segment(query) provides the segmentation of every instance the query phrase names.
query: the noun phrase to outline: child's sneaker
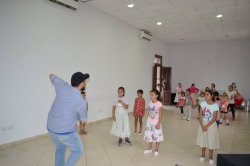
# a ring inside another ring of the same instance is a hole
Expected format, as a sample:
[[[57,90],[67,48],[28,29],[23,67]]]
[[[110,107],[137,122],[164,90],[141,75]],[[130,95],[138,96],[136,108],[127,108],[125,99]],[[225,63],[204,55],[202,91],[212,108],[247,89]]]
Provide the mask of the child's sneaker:
[[[210,165],[214,165],[214,161],[211,159],[209,159],[209,163]]]
[[[118,144],[118,146],[121,146],[123,141],[121,140],[123,139],[119,139]]]
[[[127,138],[125,140],[125,144],[132,145],[131,141]]]
[[[132,133],[135,134],[137,134],[137,132]]]
[[[154,154],[154,156],[158,156],[159,152],[157,151],[155,151]]]
[[[138,135],[142,135],[141,131],[140,133],[139,131]]]
[[[229,125],[229,123],[226,123],[226,125]]]
[[[153,152],[152,149],[150,150],[146,150],[145,149],[144,154],[148,154]]]
[[[200,162],[204,162],[205,158],[203,157],[201,157],[200,160]]]

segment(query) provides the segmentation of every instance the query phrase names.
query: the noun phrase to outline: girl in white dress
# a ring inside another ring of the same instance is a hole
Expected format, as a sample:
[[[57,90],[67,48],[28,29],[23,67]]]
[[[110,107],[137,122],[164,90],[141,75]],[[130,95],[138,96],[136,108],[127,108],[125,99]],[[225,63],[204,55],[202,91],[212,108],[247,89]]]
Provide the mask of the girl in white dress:
[[[213,150],[219,148],[219,140],[218,129],[216,123],[217,116],[219,109],[218,105],[215,102],[215,100],[213,94],[211,90],[206,90],[205,93],[205,100],[207,101],[202,102],[200,106],[201,106],[199,117],[199,121],[200,125],[199,126],[196,144],[200,146],[202,149],[202,154],[200,160],[202,162],[204,161],[205,157],[205,151],[207,147],[209,150],[209,164],[213,165],[214,164],[213,157]]]
[[[113,135],[119,138],[118,143],[119,146],[121,146],[123,142],[123,137],[125,142],[125,143],[130,145],[132,144],[130,140],[129,141],[130,133],[130,128],[128,114],[128,100],[124,97],[125,95],[125,90],[123,87],[119,87],[118,90],[118,97],[115,102],[113,106],[112,111],[113,125],[111,131],[111,135]]]

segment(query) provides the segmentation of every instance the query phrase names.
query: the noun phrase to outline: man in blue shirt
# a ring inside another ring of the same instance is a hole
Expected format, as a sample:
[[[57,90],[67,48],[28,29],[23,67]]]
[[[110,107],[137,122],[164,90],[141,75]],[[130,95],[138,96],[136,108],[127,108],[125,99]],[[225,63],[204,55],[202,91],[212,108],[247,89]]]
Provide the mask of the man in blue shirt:
[[[71,81],[71,86],[63,80],[55,75],[51,74],[50,77],[51,81],[55,88],[56,93],[56,97],[51,107],[49,114],[48,113],[47,127],[49,135],[56,148],[55,157],[55,166],[74,166],[80,157],[83,152],[83,146],[79,136],[77,132],[76,124],[79,119],[84,125],[87,121],[87,104],[85,100],[81,97],[81,91],[85,89],[86,85],[86,81],[89,77],[89,74],[84,74],[80,72],[72,74]],[[71,154],[65,164],[65,152],[68,147],[71,151]]]

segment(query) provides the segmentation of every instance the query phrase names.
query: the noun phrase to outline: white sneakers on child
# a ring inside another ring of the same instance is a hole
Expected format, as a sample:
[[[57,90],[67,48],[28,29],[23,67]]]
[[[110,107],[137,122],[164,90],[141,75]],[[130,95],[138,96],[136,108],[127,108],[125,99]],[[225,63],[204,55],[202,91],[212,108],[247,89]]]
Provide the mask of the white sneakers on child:
[[[214,160],[210,159],[209,158],[209,163],[210,165],[214,165]],[[204,162],[205,158],[203,157],[201,157],[200,160],[200,162]]]
[[[152,149],[150,150],[146,150],[145,149],[144,154],[148,154],[153,152]]]
[[[211,159],[209,159],[209,163],[210,165],[214,165],[214,161]]]
[[[200,162],[204,162],[205,158],[203,157],[201,157],[200,160]]]
[[[149,154],[153,153],[153,152],[152,148],[151,150],[146,150],[145,149],[144,154]],[[156,150],[154,153],[154,156],[158,156],[159,154],[158,150],[157,152]]]
[[[157,151],[155,151],[154,154],[154,156],[158,156],[159,152]]]

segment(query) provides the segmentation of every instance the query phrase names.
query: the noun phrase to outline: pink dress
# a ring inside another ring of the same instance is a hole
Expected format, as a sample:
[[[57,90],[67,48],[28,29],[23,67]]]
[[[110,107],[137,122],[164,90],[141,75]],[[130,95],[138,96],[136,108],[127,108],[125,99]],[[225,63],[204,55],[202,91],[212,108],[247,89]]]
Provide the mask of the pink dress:
[[[162,130],[162,126],[160,125],[161,126],[160,129],[156,129],[156,126],[158,122],[160,110],[162,106],[162,103],[158,101],[155,103],[150,102],[149,105],[150,110],[149,111],[147,121],[146,128],[145,132],[144,139],[146,142],[162,142],[164,139]]]

